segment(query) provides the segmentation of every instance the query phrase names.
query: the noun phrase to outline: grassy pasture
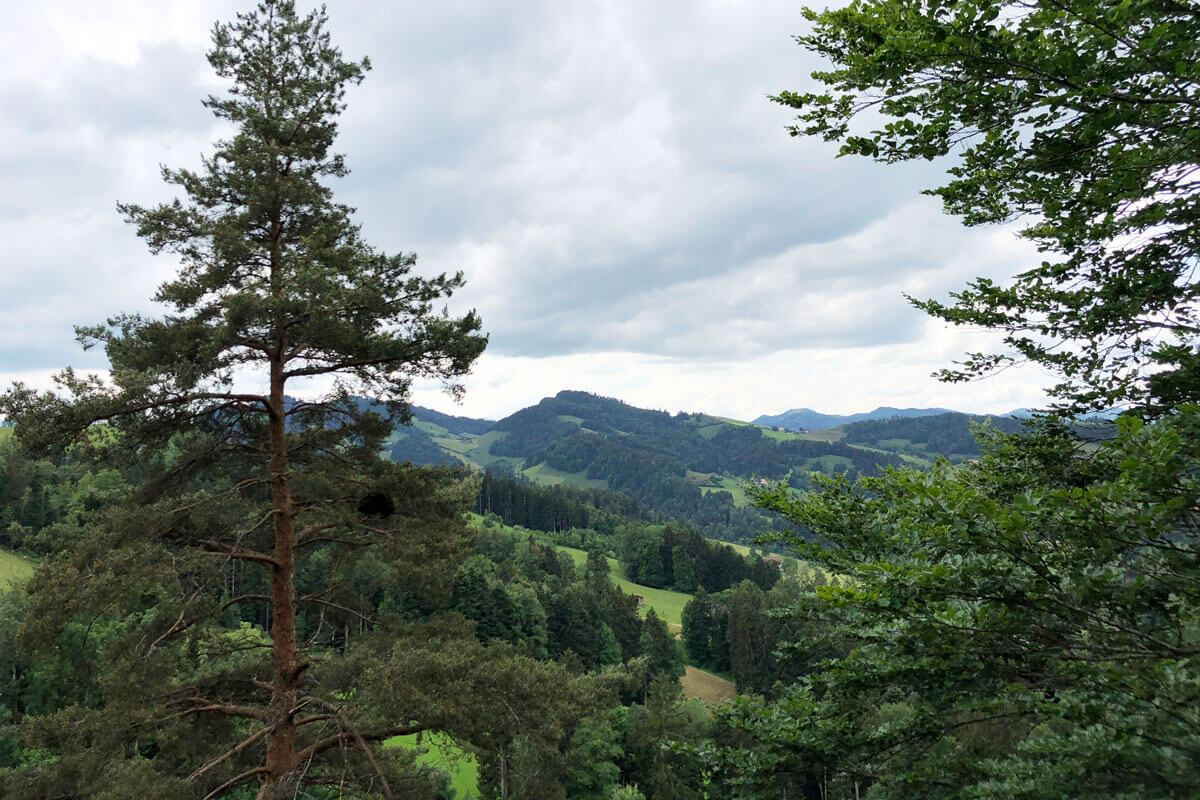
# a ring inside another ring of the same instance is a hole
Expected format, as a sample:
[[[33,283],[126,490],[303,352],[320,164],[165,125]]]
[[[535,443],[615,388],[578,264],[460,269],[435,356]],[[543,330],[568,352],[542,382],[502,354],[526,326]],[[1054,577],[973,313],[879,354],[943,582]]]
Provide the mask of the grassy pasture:
[[[432,422],[424,420],[414,420],[414,427],[423,431],[431,436],[443,436],[450,435],[449,430],[442,426]]]
[[[431,437],[434,442],[440,446],[460,456],[465,454],[475,448],[474,443],[452,435],[448,434],[446,435],[437,435]]]
[[[735,507],[743,507],[750,503],[745,491],[745,482],[741,479],[726,477],[722,477],[721,482],[721,486],[715,487],[710,485],[698,487],[705,494],[715,491],[728,491],[732,494]]]
[[[736,684],[709,672],[698,669],[687,665],[684,677],[680,680],[686,697],[696,698],[713,703],[719,703],[733,698],[736,693]]]
[[[449,774],[452,786],[458,800],[474,800],[479,797],[478,782],[478,767],[475,757],[465,751],[444,734],[432,733],[425,733],[419,745],[417,741],[417,734],[393,737],[384,742],[384,747],[402,747],[408,749],[422,748],[423,752],[416,757],[419,764],[432,766]]]
[[[750,547],[744,544],[738,543],[727,542],[716,540],[710,540],[715,543],[732,547],[737,552],[744,557],[749,556],[751,551]]]
[[[788,441],[796,439],[805,439],[808,435],[784,431],[780,431],[770,428],[762,427],[763,435],[767,438],[778,441]]]
[[[585,488],[608,489],[608,481],[601,479],[591,479],[586,476],[586,471],[570,473],[551,467],[543,463],[522,471],[522,474],[539,485],[550,486],[565,484]]]
[[[26,579],[32,575],[34,571],[33,561],[8,551],[0,550],[0,588],[5,588],[17,581]]]
[[[611,579],[627,594],[640,595],[644,598],[643,609],[653,608],[659,618],[667,622],[671,630],[677,632],[681,629],[681,622],[683,610],[687,603],[692,599],[692,595],[663,589],[659,589],[638,585],[614,574]]]
[[[471,446],[467,453],[471,460],[485,467],[498,462],[506,462],[513,465],[517,468],[523,463],[523,459],[512,457],[495,456],[490,453],[490,447],[492,443],[507,436],[507,432],[492,430],[484,434],[467,440]]]
[[[829,429],[816,431],[811,431],[799,434],[794,434],[799,438],[813,441],[836,442],[843,440],[845,435],[844,431],[840,428],[833,428]]]

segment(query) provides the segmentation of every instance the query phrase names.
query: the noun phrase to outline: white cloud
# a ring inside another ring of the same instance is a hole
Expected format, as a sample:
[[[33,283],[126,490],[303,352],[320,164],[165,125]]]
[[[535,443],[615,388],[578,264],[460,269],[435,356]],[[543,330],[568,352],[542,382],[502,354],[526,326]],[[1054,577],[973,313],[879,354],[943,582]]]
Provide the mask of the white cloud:
[[[535,358],[485,354],[466,383],[467,392],[462,404],[455,406],[436,385],[417,386],[414,402],[452,414],[497,419],[565,389],[576,389],[619,398],[634,405],[670,411],[702,411],[744,420],[803,406],[833,414],[867,411],[882,405],[902,407],[943,407],[975,413],[1002,413],[1039,404],[1046,376],[1035,368],[1010,369],[1002,377],[955,385],[937,383],[929,376],[968,349],[982,345],[988,337],[948,328],[932,320],[921,323],[926,335],[911,344],[829,349],[781,350],[742,360],[682,360],[625,352],[603,352]]]
[[[939,178],[926,164],[885,167],[834,158],[831,145],[785,135],[789,112],[766,101],[767,93],[800,86],[816,64],[788,38],[803,25],[794,3],[700,2],[686,7],[638,2],[492,4],[341,1],[330,9],[332,33],[349,58],[369,54],[376,67],[349,96],[340,144],[354,172],[337,190],[359,212],[367,239],[387,250],[417,250],[425,272],[466,270],[468,282],[454,308],[479,307],[493,342],[468,387],[471,413],[500,415],[566,387],[591,389],[643,404],[753,416],[794,404],[833,410],[876,404],[946,404],[973,410],[1036,403],[1041,375],[950,389],[925,377],[963,351],[962,332],[946,333],[906,305],[900,293],[941,296],[979,273],[1001,278],[1028,264],[1031,253],[1006,231],[964,230],[916,193]],[[149,294],[173,270],[169,258],[152,259],[113,209],[117,199],[149,204],[173,194],[158,180],[157,165],[192,166],[221,132],[199,101],[218,85],[203,58],[213,18],[228,19],[243,3],[126,0],[102,5],[77,1],[15,7],[0,34],[1,102],[14,111],[0,120],[0,241],[4,241],[0,274],[0,371],[35,376],[79,359],[71,328],[123,310],[150,310]]]

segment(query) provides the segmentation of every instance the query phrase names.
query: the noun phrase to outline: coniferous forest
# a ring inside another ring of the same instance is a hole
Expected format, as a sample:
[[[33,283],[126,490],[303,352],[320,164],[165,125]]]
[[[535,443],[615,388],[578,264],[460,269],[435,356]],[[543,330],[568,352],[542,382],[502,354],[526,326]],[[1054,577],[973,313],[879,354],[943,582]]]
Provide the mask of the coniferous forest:
[[[634,800],[972,798],[1195,798],[1200,790],[1200,250],[1200,10],[1177,1],[866,0],[828,11],[807,10],[798,45],[824,60],[813,87],[770,98],[796,115],[790,132],[881,163],[946,159],[946,183],[926,189],[965,225],[1014,225],[1040,256],[1002,281],[980,276],[945,300],[908,298],[935,320],[998,332],[998,350],[969,353],[937,376],[961,384],[1028,362],[1054,376],[1050,407],[1026,418],[940,413],[859,421],[818,433],[767,428],[692,411],[673,414],[569,389],[493,423],[414,406],[413,384],[434,379],[455,396],[489,342],[479,315],[447,310],[465,275],[421,273],[415,255],[372,246],[336,191],[351,161],[336,150],[346,91],[367,79],[371,62],[344,57],[324,9],[305,13],[289,0],[267,0],[214,28],[207,60],[225,88],[203,101],[228,132],[194,169],[162,168],[173,201],[118,209],[151,252],[180,265],[153,297],[163,315],[125,314],[77,329],[81,342],[106,354],[107,373],[59,372],[54,392],[15,383],[0,400],[0,556],[0,657],[0,798],[350,799],[377,798]]]

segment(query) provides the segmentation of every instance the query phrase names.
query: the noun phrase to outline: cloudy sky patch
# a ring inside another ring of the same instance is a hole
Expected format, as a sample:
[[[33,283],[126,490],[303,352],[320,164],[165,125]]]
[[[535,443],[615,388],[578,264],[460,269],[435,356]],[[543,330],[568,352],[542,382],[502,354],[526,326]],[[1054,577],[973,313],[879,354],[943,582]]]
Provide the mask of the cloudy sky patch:
[[[927,376],[982,340],[928,319],[907,304],[901,294],[942,297],[978,274],[1001,279],[1027,266],[1035,255],[1008,230],[966,230],[918,192],[939,180],[939,164],[878,165],[835,157],[833,145],[787,136],[788,112],[766,100],[772,91],[803,88],[817,63],[789,39],[804,28],[797,6],[785,2],[672,4],[639,2],[382,4],[346,0],[330,8],[332,33],[348,58],[369,55],[374,66],[363,85],[350,90],[339,145],[354,172],[336,188],[338,198],[356,208],[367,239],[384,251],[416,251],[423,272],[465,271],[469,285],[451,302],[454,309],[478,308],[492,339],[456,412],[435,384],[417,386],[416,401],[456,413],[499,417],[564,388],[584,389],[667,410],[701,410],[745,418],[801,406],[836,412],[862,411],[877,405],[941,405],[975,411],[1037,405],[1048,377],[1035,371],[1012,371],[983,383],[948,387]],[[213,21],[230,18],[240,3],[123,2],[27,4],[13,10],[0,37],[0,104],[0,242],[0,378],[45,383],[51,371],[68,363],[98,369],[103,359],[79,351],[71,328],[124,311],[155,311],[148,298],[174,268],[168,257],[152,258],[114,208],[118,201],[152,204],[174,196],[158,177],[159,163],[193,168],[223,130],[200,102],[219,87],[204,58]]]

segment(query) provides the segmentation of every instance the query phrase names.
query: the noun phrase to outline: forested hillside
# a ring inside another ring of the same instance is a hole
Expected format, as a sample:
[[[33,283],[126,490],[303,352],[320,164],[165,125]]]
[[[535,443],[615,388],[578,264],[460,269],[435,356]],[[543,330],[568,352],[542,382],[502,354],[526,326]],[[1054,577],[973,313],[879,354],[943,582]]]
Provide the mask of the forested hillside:
[[[786,481],[795,489],[809,488],[811,473],[876,476],[882,467],[910,464],[929,466],[941,455],[957,462],[980,455],[972,425],[988,424],[1004,432],[1019,432],[1022,423],[1014,417],[976,416],[932,410],[879,409],[871,414],[840,418],[881,417],[845,424],[815,436],[787,433],[700,413],[670,413],[636,408],[620,401],[577,391],[564,391],[494,423],[446,415],[415,406],[413,423],[397,430],[389,450],[392,460],[433,465],[467,463],[491,473],[545,486],[575,487],[589,493],[573,501],[596,506],[605,491],[636,500],[637,513],[688,521],[715,537],[735,541],[758,535],[773,524],[768,516],[747,505],[743,488],[753,480]],[[596,523],[530,522],[528,516],[510,517],[515,504],[492,497],[485,502],[509,521],[547,531],[562,523],[574,527],[597,527]],[[521,502],[548,505],[552,490],[535,501],[525,497]]]
[[[787,480],[794,488],[808,487],[811,473],[876,474],[880,467],[903,463],[897,454],[826,440],[767,431],[757,426],[698,413],[670,413],[635,408],[619,401],[577,391],[565,391],[492,424],[414,410],[414,423],[398,431],[390,448],[391,458],[421,464],[468,463],[500,475],[511,475],[545,485],[565,485],[616,492],[633,499],[644,512],[687,521],[720,538],[736,540],[756,535],[770,527],[769,517],[747,505],[743,489],[749,480]]]
[[[937,415],[873,420],[856,422],[843,426],[844,441],[930,458],[941,454],[954,461],[981,455],[974,426],[987,425],[1004,433],[1017,434],[1025,423],[1012,417],[972,416],[951,412]]]
[[[1017,224],[1031,262],[1006,281],[981,276],[946,299],[911,300],[935,319],[995,331],[1000,350],[968,354],[939,375],[956,384],[1029,362],[1055,376],[1051,412],[1025,420],[940,413],[861,420],[813,434],[788,433],[711,415],[641,409],[598,395],[567,390],[493,423],[410,406],[416,381],[438,380],[455,395],[489,340],[475,311],[450,312],[462,274],[418,275],[413,254],[376,249],[332,190],[348,168],[334,147],[347,89],[363,81],[370,61],[348,61],[330,38],[325,7],[302,14],[291,0],[267,0],[213,29],[208,62],[225,86],[204,101],[224,134],[196,169],[161,169],[174,200],[119,208],[151,250],[179,263],[153,297],[168,313],[117,315],[76,332],[108,358],[108,374],[57,373],[53,390],[16,383],[0,398],[0,599],[0,796],[6,800],[910,800],[1194,800],[1200,796],[1200,176],[1200,12],[1179,1],[868,0],[800,15],[811,25],[795,41],[828,63],[811,87],[772,98],[797,113],[792,131],[882,163],[951,159],[946,185],[927,190],[967,224]],[[703,667],[728,701],[704,706],[684,697],[681,677]],[[750,544],[723,542],[764,530],[776,532]],[[1122,408],[1113,423],[1086,414]]]

